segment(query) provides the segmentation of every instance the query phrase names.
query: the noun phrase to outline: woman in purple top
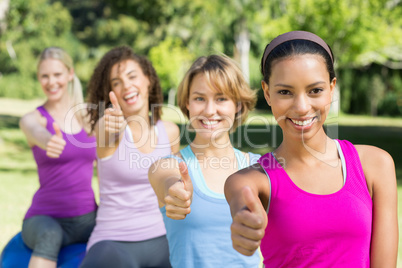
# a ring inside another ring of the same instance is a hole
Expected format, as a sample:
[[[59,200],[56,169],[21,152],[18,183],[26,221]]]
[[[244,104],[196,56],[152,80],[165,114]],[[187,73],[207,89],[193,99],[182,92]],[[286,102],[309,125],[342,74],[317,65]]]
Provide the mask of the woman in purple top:
[[[43,90],[47,98],[44,104],[21,118],[20,127],[24,133],[31,148],[38,168],[40,186],[33,198],[32,203],[24,219],[22,230],[22,237],[26,245],[33,250],[28,267],[56,267],[57,259],[61,247],[78,242],[86,242],[94,226],[97,206],[91,184],[93,172],[93,163],[95,159],[95,137],[88,134],[89,126],[85,119],[84,108],[81,84],[74,72],[72,59],[65,51],[57,47],[48,47],[42,53],[39,60],[37,76]]]
[[[237,251],[245,255],[251,255],[260,245],[265,267],[396,267],[398,241],[397,196],[395,168],[392,157],[385,151],[376,147],[365,145],[354,145],[345,140],[336,140],[329,138],[322,127],[328,115],[337,80],[334,71],[334,58],[330,47],[317,35],[302,31],[294,31],[278,36],[267,45],[261,63],[263,77],[262,86],[266,100],[283,133],[283,141],[274,151],[261,157],[258,163],[229,177],[225,186],[225,193],[234,220],[231,227],[233,246]]]
[[[89,93],[89,101],[94,107],[89,109],[92,130],[96,131],[100,202],[96,220],[96,225],[91,235],[87,248],[87,254],[80,267],[84,268],[135,267],[170,267],[168,247],[165,228],[156,197],[148,180],[148,170],[152,162],[179,150],[179,130],[176,124],[161,120],[162,106],[162,92],[157,75],[150,61],[144,57],[136,54],[128,47],[124,46],[114,48],[105,54],[99,62],[91,78],[88,89]],[[102,108],[106,104],[108,108],[103,113]]]

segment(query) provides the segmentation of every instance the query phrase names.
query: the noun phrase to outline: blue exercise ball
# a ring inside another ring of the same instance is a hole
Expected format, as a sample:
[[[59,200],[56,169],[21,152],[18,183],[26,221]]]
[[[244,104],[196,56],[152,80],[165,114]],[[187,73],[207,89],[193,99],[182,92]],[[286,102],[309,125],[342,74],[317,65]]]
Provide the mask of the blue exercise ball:
[[[32,250],[27,247],[24,243],[20,232],[11,239],[5,247],[1,255],[0,260],[0,268],[24,268],[28,267],[29,261],[31,256]],[[77,243],[62,248],[59,253],[57,267],[66,268],[77,268],[80,264],[85,256],[86,248],[86,243]]]

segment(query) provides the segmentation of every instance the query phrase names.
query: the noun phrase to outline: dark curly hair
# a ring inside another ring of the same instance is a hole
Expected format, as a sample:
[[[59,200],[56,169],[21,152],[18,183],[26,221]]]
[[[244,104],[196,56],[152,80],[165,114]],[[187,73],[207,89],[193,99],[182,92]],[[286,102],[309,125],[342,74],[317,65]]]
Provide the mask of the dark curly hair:
[[[121,46],[112,49],[103,56],[94,70],[88,85],[88,101],[89,105],[87,110],[90,117],[91,131],[93,131],[98,120],[103,114],[104,109],[100,109],[99,105],[105,105],[103,108],[111,106],[111,103],[109,97],[109,93],[111,90],[110,73],[113,66],[126,60],[133,60],[139,64],[144,74],[150,80],[149,93],[149,111],[152,111],[151,122],[154,125],[161,118],[162,112],[163,95],[158,76],[151,62],[144,56],[135,54],[131,48],[127,46]],[[92,104],[95,104],[97,108],[95,110]]]

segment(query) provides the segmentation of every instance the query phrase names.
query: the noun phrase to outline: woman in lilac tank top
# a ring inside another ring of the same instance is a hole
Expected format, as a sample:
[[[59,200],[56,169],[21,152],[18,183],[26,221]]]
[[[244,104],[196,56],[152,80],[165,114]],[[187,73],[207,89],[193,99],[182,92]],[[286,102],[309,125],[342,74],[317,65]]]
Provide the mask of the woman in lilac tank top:
[[[100,202],[97,214],[96,225],[88,243],[86,256],[80,267],[98,268],[107,267],[170,267],[168,247],[165,228],[156,197],[148,180],[148,169],[153,162],[179,149],[179,130],[176,124],[161,120],[162,106],[162,92],[157,75],[150,61],[144,57],[136,54],[128,47],[124,46],[114,48],[105,54],[96,67],[89,83],[89,101],[92,106],[88,110],[91,117],[91,128],[96,132]],[[108,109],[103,111],[105,103]]]
[[[334,70],[334,56],[329,46],[318,36],[309,32],[293,31],[276,37],[266,46],[261,62],[261,66],[263,77],[262,86],[266,100],[275,118],[283,133],[283,142],[271,153],[267,153],[259,159],[258,163],[229,177],[225,185],[225,195],[230,206],[233,219],[231,228],[233,247],[239,252],[245,255],[251,255],[260,245],[265,267],[396,267],[398,239],[396,176],[392,157],[385,151],[376,147],[365,145],[354,145],[345,140],[334,140],[327,136],[323,126],[328,114],[337,81]]]
[[[95,137],[89,134],[89,125],[85,118],[85,106],[83,99],[81,84],[74,72],[72,59],[65,51],[57,47],[48,47],[42,53],[39,60],[37,76],[47,99],[44,104],[21,118],[20,127],[24,133],[31,148],[38,168],[40,186],[33,198],[32,203],[24,219],[22,230],[22,238],[25,244],[33,250],[28,267],[56,267],[61,248],[74,243],[86,243],[95,224],[95,218],[97,206],[91,184],[93,173],[93,164],[96,159],[95,150]]]

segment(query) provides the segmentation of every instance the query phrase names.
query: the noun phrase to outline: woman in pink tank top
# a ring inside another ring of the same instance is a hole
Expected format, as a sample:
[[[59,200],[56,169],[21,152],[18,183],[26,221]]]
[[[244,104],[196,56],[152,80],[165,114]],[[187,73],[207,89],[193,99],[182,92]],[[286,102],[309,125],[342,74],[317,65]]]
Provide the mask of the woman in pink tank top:
[[[395,168],[392,157],[382,149],[366,145],[353,145],[348,141],[334,140],[327,136],[323,126],[329,112],[337,79],[334,70],[334,56],[329,46],[318,36],[309,32],[293,31],[276,37],[266,46],[261,62],[261,68],[263,79],[261,83],[267,103],[283,133],[283,142],[271,153],[267,153],[259,159],[259,163],[230,176],[225,185],[225,195],[230,206],[233,219],[231,228],[233,247],[239,252],[245,255],[252,255],[260,246],[265,267],[396,267],[398,239],[397,197]]]
[[[100,198],[95,227],[88,242],[87,253],[80,267],[84,268],[135,267],[170,267],[168,246],[166,238],[166,232],[162,217],[158,207],[157,199],[148,180],[148,170],[152,162],[179,150],[179,130],[176,124],[161,120],[163,98],[162,91],[156,72],[151,63],[146,57],[135,54],[128,46],[112,48],[102,57],[94,71],[88,86],[92,130],[96,131],[97,141],[98,173]]]

